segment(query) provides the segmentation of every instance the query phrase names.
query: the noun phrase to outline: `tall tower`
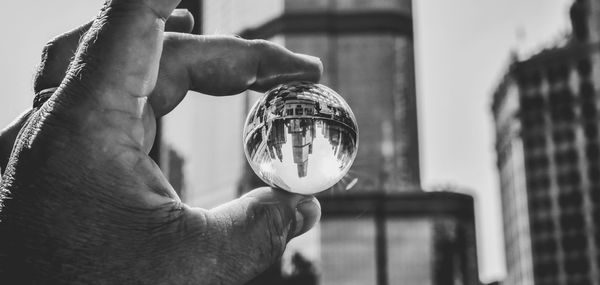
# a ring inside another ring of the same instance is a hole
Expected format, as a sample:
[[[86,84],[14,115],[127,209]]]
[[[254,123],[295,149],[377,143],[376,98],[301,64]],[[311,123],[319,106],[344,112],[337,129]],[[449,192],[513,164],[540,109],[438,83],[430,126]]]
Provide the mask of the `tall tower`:
[[[348,102],[357,118],[360,135],[358,154],[347,179],[359,181],[350,191],[329,191],[319,195],[323,213],[319,229],[291,243],[285,254],[296,251],[303,253],[316,248],[318,252],[315,262],[319,269],[321,284],[395,284],[401,280],[406,284],[447,284],[451,279],[463,284],[478,284],[472,197],[453,193],[427,193],[420,190],[418,140],[412,19],[412,2],[408,0],[375,0],[365,1],[343,0],[279,0],[277,13],[271,14],[269,19],[242,31],[239,36],[250,39],[267,39],[278,42],[293,51],[321,57],[325,69],[321,82],[339,92]],[[248,167],[249,174],[242,182],[243,187],[252,188],[257,180]],[[249,107],[254,98],[249,96]]]
[[[600,138],[598,134],[600,122],[598,86],[600,86],[599,12],[600,0],[575,0],[570,11],[574,33],[560,45],[545,49],[525,60],[515,60],[510,66],[494,95],[492,108],[496,126],[498,163],[503,209],[507,264],[507,284],[600,284]]]
[[[291,268],[289,261],[306,265],[306,259],[317,268],[318,277],[312,280],[322,285],[351,284],[479,284],[478,277],[473,202],[471,196],[454,193],[421,191],[420,187],[411,0],[255,0],[204,0],[202,5],[204,34],[235,34],[248,39],[265,39],[276,42],[293,51],[318,56],[323,60],[325,69],[321,83],[339,92],[348,102],[357,117],[360,135],[359,152],[346,180],[358,182],[348,191],[327,191],[319,195],[322,207],[322,218],[319,226],[289,243],[283,258],[283,268]],[[241,133],[246,112],[261,94],[247,92],[239,96],[215,98],[190,94],[176,111],[165,118],[164,143],[185,158],[186,186],[182,192],[184,202],[208,208],[235,196],[234,187],[239,184],[240,192],[248,191],[261,183],[246,164],[241,146]],[[277,132],[297,134],[315,132],[295,125],[290,130],[276,129],[271,133],[269,155],[275,159],[281,156],[279,145],[287,139]],[[290,138],[294,143],[294,161],[301,176],[307,164],[306,156],[311,153],[311,142]],[[265,280],[277,280],[280,269],[276,266],[267,272],[265,279],[256,280],[256,284],[269,284]]]
[[[358,122],[360,134],[360,145],[357,157],[348,179],[358,178],[355,188],[364,191],[376,191],[393,192],[418,190],[420,185],[419,172],[419,158],[413,48],[412,5],[410,0],[382,0],[360,1],[335,0],[301,1],[286,0],[283,4],[280,14],[258,26],[244,30],[240,35],[245,38],[275,39],[293,51],[318,56],[323,60],[325,71],[321,82],[339,92],[353,108]]]

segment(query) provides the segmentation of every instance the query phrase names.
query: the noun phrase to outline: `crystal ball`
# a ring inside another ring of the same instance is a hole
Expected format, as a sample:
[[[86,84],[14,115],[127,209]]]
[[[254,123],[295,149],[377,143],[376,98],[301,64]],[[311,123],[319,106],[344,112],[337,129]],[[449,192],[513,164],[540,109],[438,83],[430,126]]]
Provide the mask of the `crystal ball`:
[[[267,184],[290,192],[302,194],[312,194],[329,189],[345,176],[352,164],[357,153],[358,141],[358,129],[356,119],[349,106],[341,96],[324,85],[307,82],[293,82],[280,85],[268,91],[253,105],[247,117],[243,134],[243,140],[245,155],[254,172]]]

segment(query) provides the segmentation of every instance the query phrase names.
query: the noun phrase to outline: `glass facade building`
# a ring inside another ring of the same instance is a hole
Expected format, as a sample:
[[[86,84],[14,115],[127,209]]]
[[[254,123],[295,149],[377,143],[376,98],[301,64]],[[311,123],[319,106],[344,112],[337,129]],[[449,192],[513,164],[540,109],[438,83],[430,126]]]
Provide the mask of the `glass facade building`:
[[[477,266],[473,202],[470,196],[448,192],[408,192],[392,194],[372,194],[367,192],[350,196],[320,198],[323,208],[323,218],[321,224],[321,249],[320,272],[322,284],[431,284],[479,284]]]
[[[411,0],[267,0],[253,1],[231,0],[201,0],[203,34],[234,34],[249,39],[265,39],[276,42],[293,51],[321,57],[325,68],[321,83],[335,90],[348,102],[357,118],[360,135],[360,144],[354,165],[343,180],[348,185],[355,184],[351,190],[334,188],[319,195],[323,212],[320,224],[304,235],[291,241],[281,262],[251,284],[375,284],[379,285],[404,284],[479,284],[475,235],[473,199],[468,195],[446,192],[424,192],[420,186],[419,160]],[[246,113],[261,94],[248,92],[240,96],[218,98],[189,94],[179,108],[163,120],[163,147],[184,158],[182,173],[182,198],[188,204],[210,208],[262,184],[244,160],[241,136]],[[298,264],[304,264],[303,268],[313,268],[317,276],[304,283],[275,276],[298,272]]]
[[[546,49],[524,60],[514,60],[494,95],[493,111],[496,125],[498,162],[502,195],[508,276],[505,284],[600,284],[600,225],[600,154],[598,96],[600,57],[597,22],[600,1],[576,1],[571,9],[573,33],[557,46]]]

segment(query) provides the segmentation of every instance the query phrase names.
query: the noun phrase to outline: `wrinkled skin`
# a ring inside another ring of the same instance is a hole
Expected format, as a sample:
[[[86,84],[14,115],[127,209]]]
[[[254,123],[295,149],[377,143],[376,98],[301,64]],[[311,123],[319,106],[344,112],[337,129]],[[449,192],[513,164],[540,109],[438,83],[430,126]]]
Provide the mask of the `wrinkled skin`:
[[[288,240],[310,229],[320,217],[320,209],[315,198],[267,188],[258,189],[236,200],[210,210],[189,207],[182,203],[157,166],[147,155],[155,136],[155,119],[177,107],[189,89],[215,96],[235,94],[247,89],[263,91],[285,81],[298,80],[318,81],[323,67],[318,59],[294,53],[272,43],[219,36],[197,36],[163,30],[186,32],[191,28],[191,15],[181,11],[171,14],[179,0],[113,0],[107,2],[95,21],[56,38],[46,46],[35,82],[35,91],[58,86],[58,90],[41,108],[28,111],[0,133],[0,166],[4,171],[2,186],[2,208],[0,214],[0,284],[242,284],[263,271],[280,257]]]

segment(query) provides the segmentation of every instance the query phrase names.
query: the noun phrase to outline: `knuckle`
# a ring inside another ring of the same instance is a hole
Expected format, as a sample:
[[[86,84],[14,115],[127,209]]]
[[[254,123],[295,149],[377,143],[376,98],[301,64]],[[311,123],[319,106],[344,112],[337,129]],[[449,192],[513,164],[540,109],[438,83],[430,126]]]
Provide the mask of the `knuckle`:
[[[60,62],[65,59],[64,48],[60,42],[60,37],[50,41],[45,44],[42,50],[40,64],[34,78],[34,89],[36,93],[44,89],[52,87],[56,87],[64,75],[63,66],[66,66],[66,63]]]
[[[166,22],[171,13],[171,10],[175,8],[173,4],[176,1],[157,1],[135,0],[133,1],[109,1],[105,2],[103,10],[101,15],[113,15],[129,17],[138,13],[149,13],[154,16]]]
[[[42,61],[52,60],[56,58],[59,50],[58,44],[56,40],[51,40],[45,44],[42,50]]]
[[[266,52],[273,49],[274,43],[271,42],[266,40],[260,39],[249,40],[250,44],[250,46],[256,50],[257,52],[262,53]]]
[[[199,229],[199,231],[210,229],[212,218],[206,210],[200,209],[194,209],[194,212],[188,207],[181,203],[176,203],[177,208],[171,213],[174,214],[170,217],[174,220],[178,220],[182,215],[185,219],[185,223],[181,224],[182,228],[179,230],[184,231],[190,229]],[[203,233],[199,232],[197,234],[201,235]]]

